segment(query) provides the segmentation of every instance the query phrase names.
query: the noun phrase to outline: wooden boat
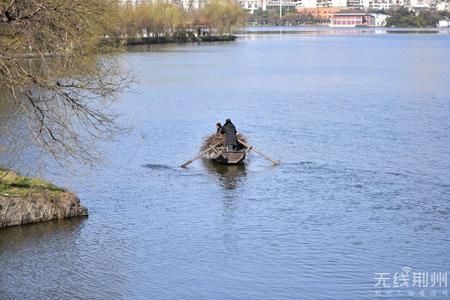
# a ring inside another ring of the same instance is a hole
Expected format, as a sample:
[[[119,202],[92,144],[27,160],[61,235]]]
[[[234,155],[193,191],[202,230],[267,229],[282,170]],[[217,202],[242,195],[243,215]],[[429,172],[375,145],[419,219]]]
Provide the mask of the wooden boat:
[[[190,164],[196,160],[202,157],[213,160],[215,162],[226,165],[236,165],[243,164],[246,154],[252,151],[269,160],[275,165],[279,165],[278,161],[272,159],[266,155],[257,150],[252,146],[247,144],[244,140],[240,139],[238,133],[238,150],[232,151],[226,149],[223,146],[224,141],[221,139],[218,141],[212,142],[217,138],[218,134],[214,134],[207,139],[204,144],[202,151],[198,155],[182,164],[180,167],[185,168]]]
[[[234,165],[235,164],[243,164],[247,152],[245,150],[241,150],[233,151],[224,150],[222,151],[217,151],[217,153],[211,158],[216,162],[222,164]]]

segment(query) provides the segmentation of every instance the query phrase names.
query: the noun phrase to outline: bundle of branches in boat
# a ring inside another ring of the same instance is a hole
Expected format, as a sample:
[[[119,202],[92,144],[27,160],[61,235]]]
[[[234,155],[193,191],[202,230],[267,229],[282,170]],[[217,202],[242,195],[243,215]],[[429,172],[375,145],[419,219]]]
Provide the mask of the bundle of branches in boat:
[[[222,151],[224,148],[225,136],[219,133],[215,133],[205,138],[203,144],[201,148],[201,152],[195,157],[187,161],[179,167],[186,168],[190,164],[196,160],[203,156],[209,159],[214,159],[218,151]],[[237,133],[237,138],[239,142],[239,146],[246,148],[246,152],[252,151],[265,158],[266,159],[271,161],[274,165],[278,165],[280,161],[277,161],[264,154],[258,150],[256,150],[253,146],[248,144],[247,139],[243,134]]]
[[[208,147],[212,146],[217,150],[219,151],[224,149],[224,147],[225,135],[218,133],[216,133],[209,136],[205,137],[202,145],[200,150],[203,151],[210,149],[204,156],[209,159],[213,157],[216,153],[211,149]],[[247,143],[247,139],[243,134],[239,133],[237,133],[237,138],[245,143]]]

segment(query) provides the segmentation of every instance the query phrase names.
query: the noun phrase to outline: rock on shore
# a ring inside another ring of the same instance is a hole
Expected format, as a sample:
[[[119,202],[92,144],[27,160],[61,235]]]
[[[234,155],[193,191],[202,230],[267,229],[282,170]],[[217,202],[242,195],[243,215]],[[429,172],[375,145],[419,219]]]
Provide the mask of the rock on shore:
[[[87,216],[87,209],[80,204],[80,201],[74,193],[70,192],[63,188],[58,187],[40,178],[33,178],[20,175],[14,171],[0,168],[0,228],[10,226],[34,223],[72,217]]]
[[[55,193],[43,192],[38,194],[34,194],[26,197],[8,197],[0,196],[0,228],[2,227],[27,224],[66,218],[84,216],[88,215],[87,209],[80,204],[80,200],[72,192],[65,192]]]
[[[44,191],[38,194],[34,193],[32,195],[24,197],[12,197],[0,196],[0,228],[10,226],[27,224],[72,217],[85,216],[89,215],[87,209],[80,204],[80,200],[72,192],[63,192],[57,193]]]

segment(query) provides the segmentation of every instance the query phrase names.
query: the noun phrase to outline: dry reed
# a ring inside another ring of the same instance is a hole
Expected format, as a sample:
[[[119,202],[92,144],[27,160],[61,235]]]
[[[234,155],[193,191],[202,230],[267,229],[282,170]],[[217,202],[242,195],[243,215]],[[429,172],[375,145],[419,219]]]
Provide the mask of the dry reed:
[[[203,144],[199,150],[204,151],[208,149],[212,146],[217,150],[219,151],[223,149],[224,148],[225,134],[215,133],[204,138]],[[237,133],[237,138],[247,144],[248,144],[247,139],[243,134],[239,133]],[[212,158],[215,154],[216,153],[212,150],[211,150],[204,155],[208,158]]]

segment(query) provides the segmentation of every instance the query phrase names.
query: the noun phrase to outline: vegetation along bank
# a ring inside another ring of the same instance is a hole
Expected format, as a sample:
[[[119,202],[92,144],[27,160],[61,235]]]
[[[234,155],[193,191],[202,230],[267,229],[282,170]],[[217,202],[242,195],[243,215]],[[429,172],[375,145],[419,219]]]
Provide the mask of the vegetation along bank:
[[[80,200],[71,192],[40,179],[21,176],[15,172],[10,170],[0,169],[0,228],[10,226],[27,224],[66,218],[84,216],[88,215],[87,209],[80,204]]]

